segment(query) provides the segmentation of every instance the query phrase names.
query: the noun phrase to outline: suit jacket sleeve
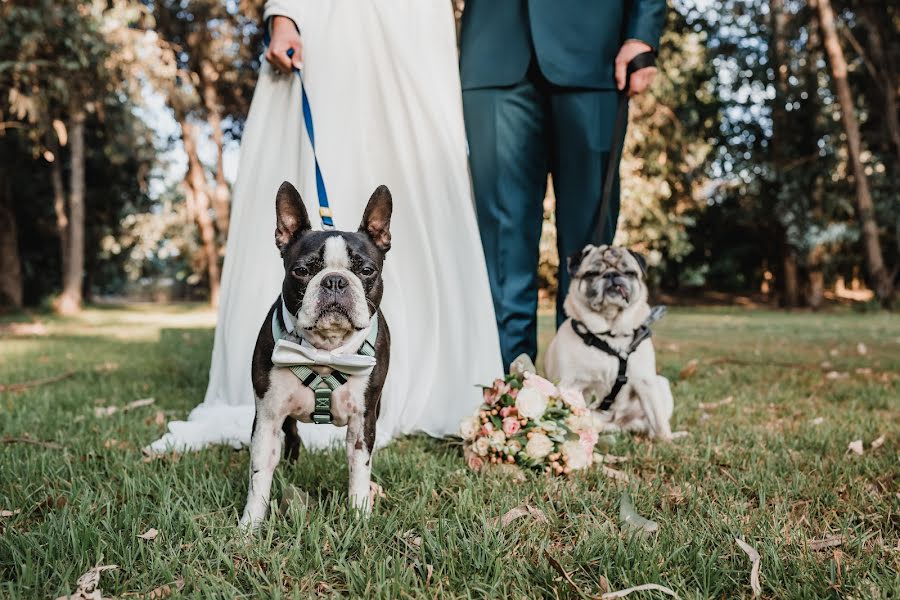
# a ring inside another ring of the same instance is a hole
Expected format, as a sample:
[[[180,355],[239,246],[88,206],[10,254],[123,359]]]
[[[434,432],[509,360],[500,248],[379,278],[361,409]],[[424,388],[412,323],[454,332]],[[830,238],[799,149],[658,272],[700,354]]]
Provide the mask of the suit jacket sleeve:
[[[630,9],[626,31],[626,39],[636,39],[646,43],[655,49],[658,49],[666,14],[666,0],[634,0]]]

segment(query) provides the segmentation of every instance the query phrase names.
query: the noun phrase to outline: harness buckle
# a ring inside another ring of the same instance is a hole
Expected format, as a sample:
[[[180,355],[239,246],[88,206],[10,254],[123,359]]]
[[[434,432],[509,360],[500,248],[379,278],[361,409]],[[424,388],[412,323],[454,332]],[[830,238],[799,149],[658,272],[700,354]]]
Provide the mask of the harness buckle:
[[[314,411],[311,416],[314,424],[328,424],[332,423],[333,419],[331,412],[331,402],[332,390],[325,386],[314,389],[315,399]]]

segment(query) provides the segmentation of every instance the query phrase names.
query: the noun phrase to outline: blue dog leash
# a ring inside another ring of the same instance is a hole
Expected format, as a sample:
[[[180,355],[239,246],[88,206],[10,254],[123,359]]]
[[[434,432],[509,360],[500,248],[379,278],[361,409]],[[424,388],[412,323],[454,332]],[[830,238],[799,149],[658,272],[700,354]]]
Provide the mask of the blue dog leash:
[[[316,152],[314,128],[311,107],[303,80],[301,69],[293,68],[292,70],[297,74],[301,87],[301,93],[302,111],[306,130],[312,147],[315,169],[317,194],[320,208],[319,211],[323,229],[329,230],[334,229],[333,215],[329,205],[325,184]],[[292,58],[295,52],[293,48],[287,50],[287,57]]]

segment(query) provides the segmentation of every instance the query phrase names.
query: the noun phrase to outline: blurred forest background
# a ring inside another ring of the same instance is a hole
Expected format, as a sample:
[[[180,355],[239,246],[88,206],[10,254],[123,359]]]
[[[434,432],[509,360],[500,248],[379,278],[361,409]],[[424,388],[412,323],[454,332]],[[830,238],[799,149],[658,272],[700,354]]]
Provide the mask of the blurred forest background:
[[[629,137],[623,164],[623,210],[618,241],[648,254],[657,289],[684,298],[731,300],[742,298],[781,306],[818,308],[835,301],[888,306],[893,302],[900,260],[900,130],[897,99],[900,58],[900,4],[882,0],[671,0],[668,27],[661,47],[660,70],[652,95],[633,100]],[[83,302],[112,298],[167,300],[204,299],[216,304],[229,222],[230,188],[239,142],[260,63],[262,0],[1,0],[0,5],[0,307],[44,306],[66,314],[78,311]],[[540,268],[547,295],[553,296],[556,263],[550,190]],[[458,17],[464,2],[453,0]]]

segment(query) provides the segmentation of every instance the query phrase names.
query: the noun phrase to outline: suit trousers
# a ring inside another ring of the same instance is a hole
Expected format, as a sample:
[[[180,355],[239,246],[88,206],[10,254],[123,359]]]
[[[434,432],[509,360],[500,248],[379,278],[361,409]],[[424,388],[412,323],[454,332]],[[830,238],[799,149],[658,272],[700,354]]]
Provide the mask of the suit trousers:
[[[496,314],[503,359],[506,367],[522,352],[536,359],[537,343],[538,262],[547,174],[551,173],[556,201],[557,248],[560,256],[557,325],[564,320],[562,304],[570,282],[566,259],[589,243],[611,243],[619,210],[618,176],[611,196],[608,222],[598,227],[595,220],[599,212],[603,182],[609,160],[617,103],[617,91],[559,87],[547,82],[533,61],[524,79],[513,86],[464,89],[463,102],[476,209]]]

